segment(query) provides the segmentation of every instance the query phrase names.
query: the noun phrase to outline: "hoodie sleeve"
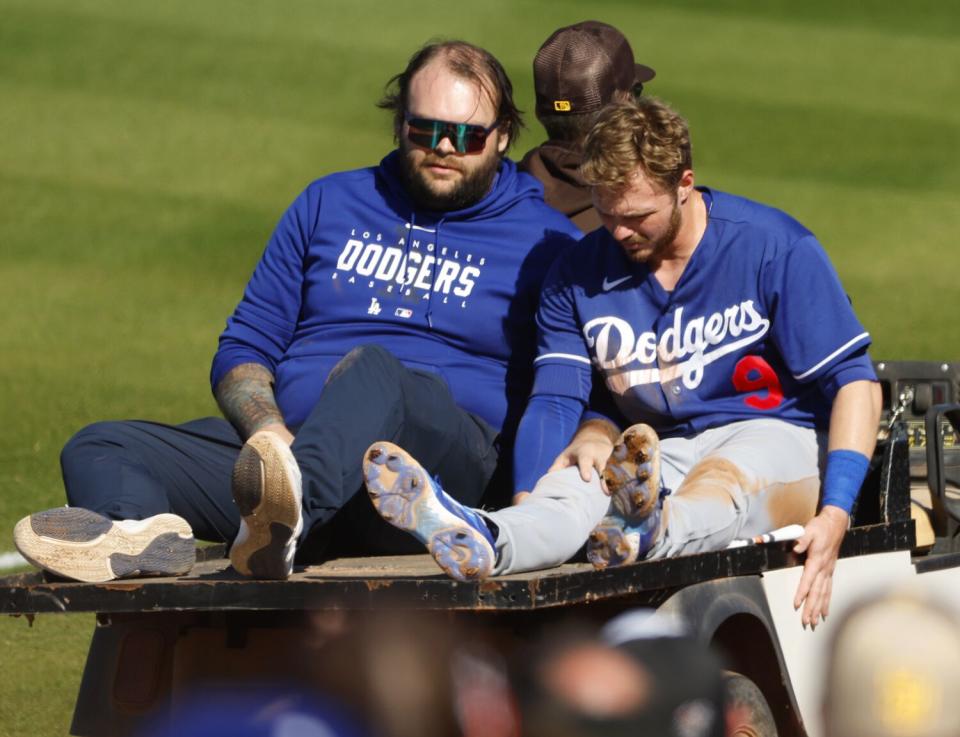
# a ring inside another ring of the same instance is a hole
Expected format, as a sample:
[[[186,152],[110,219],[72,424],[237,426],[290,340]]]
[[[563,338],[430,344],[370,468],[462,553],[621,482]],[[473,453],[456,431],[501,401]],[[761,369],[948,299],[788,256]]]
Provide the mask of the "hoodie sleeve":
[[[292,340],[299,316],[304,275],[304,260],[314,227],[320,201],[319,187],[310,186],[289,207],[275,229],[237,307],[227,321],[226,327],[219,339],[219,346],[212,363],[210,380],[213,389],[234,366],[246,363],[259,363],[275,373],[276,367]]]

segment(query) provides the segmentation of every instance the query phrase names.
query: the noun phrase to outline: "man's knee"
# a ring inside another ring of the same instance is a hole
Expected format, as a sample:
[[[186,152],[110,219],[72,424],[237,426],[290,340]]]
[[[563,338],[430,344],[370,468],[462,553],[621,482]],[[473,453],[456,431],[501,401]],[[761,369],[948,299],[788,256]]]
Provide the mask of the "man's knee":
[[[590,528],[605,515],[610,503],[610,499],[601,488],[598,474],[593,473],[590,481],[586,482],[581,478],[579,468],[573,466],[545,474],[537,483],[531,495],[524,503],[549,501],[558,504],[570,513],[593,521]]]
[[[727,495],[736,500],[742,499],[744,493],[748,491],[751,484],[747,474],[733,462],[721,456],[710,456],[697,463],[686,476],[678,492],[685,494],[702,494],[710,497]]]
[[[88,425],[73,435],[63,448],[60,455],[61,470],[68,502],[72,506],[94,507],[95,501],[102,497],[105,490],[101,488],[104,484],[94,483],[96,477],[91,475],[91,469],[111,464],[111,460],[119,457],[126,453],[128,436],[127,423],[116,421],[105,421]]]
[[[73,435],[63,448],[60,455],[61,466],[65,471],[76,463],[89,461],[91,452],[101,455],[108,453],[113,449],[118,452],[124,448],[127,434],[124,428],[126,423],[117,421],[105,421],[88,425]]]
[[[327,377],[326,384],[330,384],[348,373],[361,372],[369,370],[396,372],[404,368],[395,356],[386,349],[377,344],[367,344],[353,348],[332,368]]]
[[[555,498],[559,499],[576,498],[595,491],[600,492],[599,478],[594,472],[590,482],[586,482],[581,478],[579,468],[575,466],[571,466],[544,474],[538,481],[533,490],[533,494],[541,498]]]

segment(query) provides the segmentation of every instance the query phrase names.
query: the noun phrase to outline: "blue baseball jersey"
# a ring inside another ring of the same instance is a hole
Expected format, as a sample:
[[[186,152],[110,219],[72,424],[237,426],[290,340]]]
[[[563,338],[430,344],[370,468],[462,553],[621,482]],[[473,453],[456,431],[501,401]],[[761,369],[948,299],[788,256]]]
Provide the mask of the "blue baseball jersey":
[[[606,228],[592,232],[556,262],[541,297],[538,315],[539,340],[534,394],[566,396],[610,412],[597,397],[614,401],[613,419],[623,423],[647,422],[664,437],[693,435],[707,428],[759,417],[777,418],[803,426],[826,428],[835,391],[848,381],[876,378],[865,351],[871,339],[857,318],[826,253],[809,230],[780,210],[721,192],[698,187],[709,213],[705,232],[674,289],[666,292],[645,264],[630,262]],[[590,402],[591,376],[609,391],[594,391]]]

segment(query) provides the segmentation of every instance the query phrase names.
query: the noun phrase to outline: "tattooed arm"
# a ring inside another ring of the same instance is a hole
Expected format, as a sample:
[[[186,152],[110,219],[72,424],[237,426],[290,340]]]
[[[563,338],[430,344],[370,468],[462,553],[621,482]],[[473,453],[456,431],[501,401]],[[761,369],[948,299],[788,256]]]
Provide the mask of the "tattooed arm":
[[[214,392],[218,404],[224,416],[237,430],[242,438],[246,439],[256,432],[262,430],[272,430],[281,436],[288,444],[293,442],[293,436],[287,427],[275,399],[273,388],[274,376],[267,367],[257,363],[246,363],[235,366],[218,383]]]

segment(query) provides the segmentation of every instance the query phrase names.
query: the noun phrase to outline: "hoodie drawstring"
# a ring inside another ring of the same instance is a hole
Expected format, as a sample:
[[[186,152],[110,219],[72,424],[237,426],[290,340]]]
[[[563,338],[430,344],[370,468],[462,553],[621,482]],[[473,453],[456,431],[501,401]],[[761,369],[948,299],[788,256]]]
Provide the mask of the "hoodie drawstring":
[[[439,255],[437,255],[431,272],[431,279],[427,297],[427,306],[425,316],[428,329],[433,330],[432,315],[432,298],[436,277],[440,263]],[[406,231],[404,249],[404,256],[402,262],[404,270],[408,269],[411,244],[416,226],[416,212],[411,212],[409,221],[406,225]],[[435,228],[431,231],[425,228],[422,230],[428,230],[433,236],[435,253],[440,254],[439,240],[440,228],[444,221],[443,217],[435,224]],[[403,281],[402,286],[407,286],[407,282]]]
[[[426,315],[427,324],[429,329],[433,330],[432,315],[432,296],[435,290],[434,286],[437,274],[440,269],[440,232],[441,226],[444,222],[444,218],[441,218],[436,224],[434,243],[435,251],[437,255],[431,272],[431,280],[428,295]]]

